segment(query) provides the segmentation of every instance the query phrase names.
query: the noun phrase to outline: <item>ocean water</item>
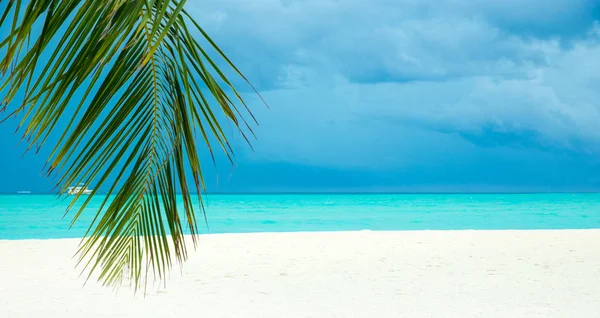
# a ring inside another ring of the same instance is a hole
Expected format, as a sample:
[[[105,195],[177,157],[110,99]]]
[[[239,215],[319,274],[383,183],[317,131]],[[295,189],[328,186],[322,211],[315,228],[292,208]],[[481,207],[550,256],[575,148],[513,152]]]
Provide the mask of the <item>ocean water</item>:
[[[204,197],[208,221],[207,228],[201,213],[198,214],[201,233],[280,232],[311,231],[380,230],[448,230],[471,229],[577,229],[600,228],[600,194],[294,194],[290,195],[209,195]],[[72,214],[63,215],[69,201],[52,195],[0,195],[0,239],[41,239],[82,237],[103,198],[97,195],[79,220],[69,229]]]

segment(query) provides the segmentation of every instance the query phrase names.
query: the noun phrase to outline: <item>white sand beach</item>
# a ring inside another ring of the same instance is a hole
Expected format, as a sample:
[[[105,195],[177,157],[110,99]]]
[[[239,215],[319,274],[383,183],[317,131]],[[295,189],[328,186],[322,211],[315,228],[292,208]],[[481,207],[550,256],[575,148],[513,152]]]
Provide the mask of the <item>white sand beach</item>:
[[[155,290],[147,295],[133,295],[129,289],[123,287],[117,294],[93,281],[83,287],[72,258],[78,240],[50,240],[0,241],[0,317],[209,317],[600,317],[600,230],[564,230],[560,231],[463,231],[280,233],[203,235],[198,250],[192,253],[182,272],[175,270],[165,289]]]

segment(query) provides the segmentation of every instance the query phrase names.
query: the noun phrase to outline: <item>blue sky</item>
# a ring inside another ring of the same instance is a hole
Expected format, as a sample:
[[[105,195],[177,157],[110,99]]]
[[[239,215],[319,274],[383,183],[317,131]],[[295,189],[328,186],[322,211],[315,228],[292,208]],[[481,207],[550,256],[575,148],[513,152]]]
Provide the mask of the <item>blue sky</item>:
[[[244,93],[260,123],[253,150],[237,141],[237,165],[232,169],[223,159],[218,163],[219,181],[217,185],[211,166],[207,169],[210,190],[227,192],[300,191],[600,191],[600,4],[596,1],[570,0],[541,1],[493,0],[486,1],[456,0],[423,1],[419,0],[258,0],[205,0],[189,2],[187,8],[261,92],[271,107],[267,110],[248,89]],[[12,135],[16,124],[10,122],[0,125],[0,193],[24,189],[49,192],[53,183],[40,175],[45,156],[28,154],[21,158],[22,148],[15,147],[19,137]]]

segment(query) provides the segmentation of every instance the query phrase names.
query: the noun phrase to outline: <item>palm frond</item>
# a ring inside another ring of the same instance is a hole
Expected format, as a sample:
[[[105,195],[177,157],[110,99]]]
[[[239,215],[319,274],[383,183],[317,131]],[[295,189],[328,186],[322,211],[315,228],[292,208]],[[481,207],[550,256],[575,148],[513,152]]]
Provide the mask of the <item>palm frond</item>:
[[[198,229],[195,211],[204,207],[194,207],[191,192],[201,193],[205,189],[198,152],[205,146],[213,154],[215,147],[219,148],[233,161],[233,151],[221,126],[222,117],[232,122],[246,139],[245,131],[252,133],[251,126],[256,123],[240,95],[218,65],[227,65],[230,72],[246,79],[184,9],[185,0],[107,0],[2,0],[0,6],[0,27],[5,37],[1,38],[0,50],[4,55],[0,60],[0,109],[8,107],[7,117],[19,117],[24,137],[32,148],[45,144],[52,132],[66,126],[53,149],[47,164],[47,174],[57,176],[57,189],[61,194],[73,183],[94,184],[96,189],[104,186],[109,189],[80,247],[78,256],[90,273],[97,272],[104,284],[119,285],[124,277],[130,279],[138,289],[144,271],[152,271],[156,278],[164,279],[174,260],[183,261],[187,255],[184,237],[186,223],[196,244]],[[88,197],[76,196],[68,207],[74,211],[73,223],[80,216],[95,193]],[[183,209],[178,211],[176,194],[179,190],[183,198]],[[210,57],[209,50],[220,60],[219,64]],[[246,122],[245,115],[250,115],[252,122]],[[238,103],[244,106],[243,111],[237,108]],[[75,201],[83,202],[75,209]]]

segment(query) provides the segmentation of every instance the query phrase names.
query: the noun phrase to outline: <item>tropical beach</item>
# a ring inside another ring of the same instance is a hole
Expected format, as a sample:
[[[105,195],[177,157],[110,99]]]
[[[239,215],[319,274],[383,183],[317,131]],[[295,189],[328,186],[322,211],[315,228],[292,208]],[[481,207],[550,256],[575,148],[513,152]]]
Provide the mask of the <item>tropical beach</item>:
[[[0,254],[3,258],[0,273],[0,317],[170,317],[192,315],[211,317],[599,317],[600,311],[597,301],[600,297],[600,230],[561,230],[533,231],[409,231],[387,232],[364,231],[346,232],[223,234],[201,236],[197,251],[192,253],[180,272],[176,266],[165,286],[147,285],[147,294],[135,294],[125,285],[116,292],[91,280],[83,287],[84,280],[74,268],[73,256],[78,239],[0,241]]]
[[[600,6],[597,1],[347,0],[162,0],[140,1],[110,0],[0,0],[0,318],[233,317],[249,318],[278,317],[482,317],[600,317],[600,97],[598,84],[600,59]]]

